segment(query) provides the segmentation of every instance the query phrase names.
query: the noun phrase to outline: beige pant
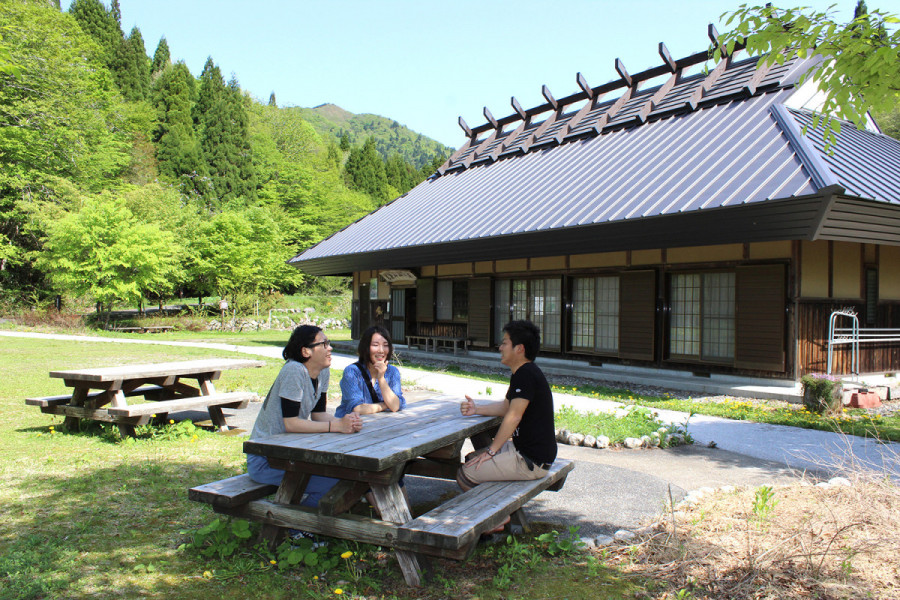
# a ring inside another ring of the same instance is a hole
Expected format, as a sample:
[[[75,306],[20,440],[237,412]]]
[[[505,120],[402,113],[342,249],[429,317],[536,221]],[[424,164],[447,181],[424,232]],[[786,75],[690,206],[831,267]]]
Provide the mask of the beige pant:
[[[507,481],[540,479],[549,472],[537,465],[531,470],[524,459],[515,448],[512,441],[507,441],[496,455],[477,466],[471,466],[471,461],[463,465],[458,472],[458,479],[470,487],[489,481]]]

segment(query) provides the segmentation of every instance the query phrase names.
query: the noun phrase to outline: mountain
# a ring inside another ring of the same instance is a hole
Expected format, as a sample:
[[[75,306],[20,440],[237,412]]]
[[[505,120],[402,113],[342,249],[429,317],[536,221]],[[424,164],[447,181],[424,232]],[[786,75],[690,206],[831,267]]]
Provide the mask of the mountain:
[[[334,139],[339,142],[342,135],[347,135],[352,146],[361,146],[369,136],[374,137],[377,150],[385,159],[392,153],[397,153],[408,162],[419,168],[426,164],[430,164],[435,156],[439,154],[449,157],[453,149],[410,129],[391,119],[372,114],[355,114],[347,111],[338,106],[329,103],[310,108],[300,108],[303,117],[325,140]]]

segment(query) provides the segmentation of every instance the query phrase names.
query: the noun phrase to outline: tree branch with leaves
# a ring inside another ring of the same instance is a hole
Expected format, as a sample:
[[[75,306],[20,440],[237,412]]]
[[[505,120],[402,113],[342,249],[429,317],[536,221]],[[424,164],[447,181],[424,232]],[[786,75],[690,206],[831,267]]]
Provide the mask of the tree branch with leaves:
[[[834,4],[825,11],[817,11],[808,7],[780,8],[772,5],[750,6],[743,4],[738,10],[721,15],[726,25],[734,28],[721,36],[720,42],[731,52],[740,41],[751,55],[763,55],[767,64],[782,64],[794,58],[822,58],[821,64],[804,75],[800,81],[801,85],[808,80],[816,81],[824,97],[824,101],[813,123],[813,127],[824,126],[827,146],[833,145],[840,130],[839,119],[852,122],[859,128],[866,126],[868,111],[888,112],[896,106],[900,83],[900,33],[895,27],[900,21],[897,16],[876,9],[866,15],[865,8],[847,23],[837,23]],[[716,48],[714,57],[719,61],[723,54]]]

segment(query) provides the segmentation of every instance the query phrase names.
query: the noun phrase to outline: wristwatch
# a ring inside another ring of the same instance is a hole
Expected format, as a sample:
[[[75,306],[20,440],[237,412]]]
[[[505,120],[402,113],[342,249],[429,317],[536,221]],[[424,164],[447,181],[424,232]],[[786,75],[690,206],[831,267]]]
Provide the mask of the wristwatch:
[[[496,456],[497,452],[491,450],[490,447],[486,450],[486,453],[491,457],[492,457]]]

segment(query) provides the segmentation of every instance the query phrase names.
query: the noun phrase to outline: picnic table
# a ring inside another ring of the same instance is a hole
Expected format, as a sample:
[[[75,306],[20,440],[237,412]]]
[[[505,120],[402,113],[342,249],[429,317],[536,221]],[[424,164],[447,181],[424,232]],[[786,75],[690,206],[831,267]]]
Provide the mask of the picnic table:
[[[135,425],[147,424],[152,418],[163,420],[169,412],[189,410],[207,410],[215,426],[221,431],[228,430],[221,408],[243,408],[256,395],[249,392],[217,393],[213,382],[220,377],[222,370],[261,367],[266,363],[258,360],[213,358],[199,360],[53,371],[48,374],[52,378],[60,378],[72,389],[72,393],[55,396],[27,398],[25,404],[39,407],[43,413],[65,415],[65,426],[70,429],[77,429],[80,418],[115,423],[124,435],[135,436]],[[152,401],[139,404],[129,404],[127,398],[137,396]],[[197,385],[191,385],[183,380],[195,380]]]
[[[386,412],[365,416],[363,430],[354,434],[323,433],[311,434],[287,433],[245,442],[243,451],[267,457],[271,466],[287,471],[280,486],[255,483],[245,474],[189,489],[189,499],[210,504],[216,512],[266,524],[262,533],[274,544],[287,528],[394,548],[407,584],[419,585],[425,555],[463,559],[473,550],[481,534],[500,526],[508,516],[518,512],[525,503],[545,489],[559,490],[574,463],[558,459],[546,477],[538,480],[484,483],[447,501],[415,519],[398,482],[406,474],[455,480],[464,441],[499,426],[501,417],[461,416],[458,398],[445,396],[408,404],[404,410],[396,413]],[[307,480],[310,475],[322,475],[342,480],[314,508],[299,505]],[[348,513],[368,489],[372,491],[380,518]],[[275,493],[272,501],[265,497]]]

